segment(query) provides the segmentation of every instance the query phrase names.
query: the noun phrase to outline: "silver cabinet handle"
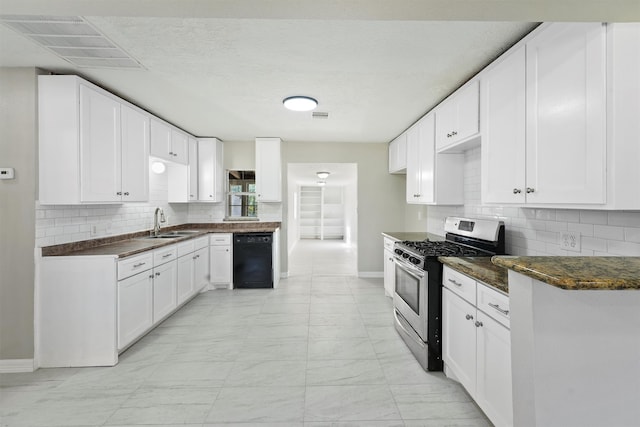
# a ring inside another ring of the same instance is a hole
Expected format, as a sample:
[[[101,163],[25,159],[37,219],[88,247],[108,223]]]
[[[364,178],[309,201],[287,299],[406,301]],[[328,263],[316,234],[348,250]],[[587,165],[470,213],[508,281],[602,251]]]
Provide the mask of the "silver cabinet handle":
[[[479,321],[476,321],[475,324],[476,327],[482,327],[483,325],[483,323]]]
[[[454,136],[458,134],[457,131],[453,131],[452,134],[452,136]]]
[[[160,272],[156,272],[155,274],[156,278],[158,275],[159,277],[161,273]]]
[[[124,192],[125,197],[126,196],[129,196],[130,193],[128,192]]]
[[[133,268],[137,268],[142,266],[146,264],[146,262],[141,262],[136,264],[135,265],[134,263]]]
[[[465,316],[466,320],[472,320],[473,318],[473,316],[469,314],[468,314]]]
[[[526,189],[526,193],[529,193],[527,194],[535,192],[535,189],[533,188],[527,187]]]
[[[213,198],[213,195],[209,195],[210,198]]]
[[[448,281],[459,287],[460,287],[464,284],[458,282],[453,279],[449,278]]]
[[[119,195],[122,195],[122,192],[118,192],[115,194]]]
[[[497,304],[488,303],[489,306],[504,314],[505,315],[509,315],[509,310],[507,310],[500,308],[501,307]]]
[[[174,153],[170,151],[169,154],[169,155],[173,156],[174,154]]]
[[[191,198],[196,197],[192,194],[190,194],[190,196]]]
[[[151,279],[153,279],[154,275],[152,274],[148,277]]]
[[[521,189],[515,188],[513,190],[513,194],[520,194],[522,192]]]
[[[393,261],[393,258],[389,257],[391,258],[388,258],[389,261]]]
[[[162,259],[163,257],[163,259],[169,257],[173,255],[172,253],[168,253],[168,254],[163,255]]]

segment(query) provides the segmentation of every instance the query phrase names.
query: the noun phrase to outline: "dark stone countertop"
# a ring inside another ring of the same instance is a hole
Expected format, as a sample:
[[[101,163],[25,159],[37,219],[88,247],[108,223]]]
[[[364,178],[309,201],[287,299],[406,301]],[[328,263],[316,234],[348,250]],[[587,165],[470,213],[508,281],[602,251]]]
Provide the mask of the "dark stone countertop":
[[[494,264],[513,270],[524,275],[562,289],[571,290],[619,290],[640,289],[640,257],[591,257],[533,256],[529,257],[525,256],[520,257],[514,256],[494,256],[492,260]]]
[[[508,270],[500,266],[494,264],[491,257],[438,257],[438,260],[457,271],[486,284],[504,293],[509,293],[508,280]]]
[[[165,239],[149,239],[150,231],[146,231],[69,243],[65,244],[42,247],[42,256],[88,256],[92,255],[113,256],[119,258],[123,258],[172,244],[203,236],[212,233],[264,232],[272,232],[280,227],[281,222],[243,222],[207,223],[193,223],[161,228],[161,232],[185,230],[197,230],[198,232],[184,237]]]
[[[445,238],[431,233],[423,232],[382,232],[383,236],[388,237],[394,240],[399,241],[422,241],[426,240],[435,241],[440,241],[445,240]]]

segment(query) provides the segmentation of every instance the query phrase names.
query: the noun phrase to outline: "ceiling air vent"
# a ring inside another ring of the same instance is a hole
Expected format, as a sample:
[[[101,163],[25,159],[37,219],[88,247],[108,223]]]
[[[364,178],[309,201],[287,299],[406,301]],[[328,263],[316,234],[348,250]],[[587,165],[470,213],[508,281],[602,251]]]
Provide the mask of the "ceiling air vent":
[[[317,119],[328,119],[329,115],[329,113],[327,112],[313,112],[312,114],[312,118]]]
[[[98,68],[140,69],[144,68],[141,64],[113,42],[107,38],[83,18],[78,16],[8,15],[0,15],[0,22],[20,34],[30,39],[65,60],[79,67]]]

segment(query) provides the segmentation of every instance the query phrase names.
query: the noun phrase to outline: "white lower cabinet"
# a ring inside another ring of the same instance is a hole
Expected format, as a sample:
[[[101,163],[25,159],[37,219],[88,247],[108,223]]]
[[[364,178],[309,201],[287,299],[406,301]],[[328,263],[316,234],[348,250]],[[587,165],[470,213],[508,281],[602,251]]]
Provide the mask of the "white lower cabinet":
[[[180,257],[177,262],[177,303],[178,305],[187,300],[195,292],[194,273],[194,265],[193,254]]]
[[[177,264],[177,304],[180,305],[188,300],[203,288],[208,282],[209,278],[208,241],[208,236],[194,241],[187,242],[191,246],[184,255],[180,256],[180,247],[178,250],[179,256]]]
[[[384,283],[385,295],[392,298],[395,291],[395,265],[393,252],[394,240],[387,237],[383,237],[384,245],[383,255],[384,257]]]
[[[445,266],[443,276],[443,357],[446,375],[459,381],[496,427],[513,426],[513,413],[511,359],[511,342],[509,326],[509,304],[507,296],[480,282],[476,281]]]
[[[153,319],[154,323],[160,321],[175,309],[177,305],[177,264],[174,260],[153,269]]]
[[[215,233],[210,235],[210,283],[215,287],[226,287],[230,288],[233,286],[232,261],[232,234],[228,233]]]
[[[117,291],[117,346],[118,350],[122,350],[139,337],[151,327],[153,323],[153,276],[151,271],[147,271],[127,278],[118,282]]]

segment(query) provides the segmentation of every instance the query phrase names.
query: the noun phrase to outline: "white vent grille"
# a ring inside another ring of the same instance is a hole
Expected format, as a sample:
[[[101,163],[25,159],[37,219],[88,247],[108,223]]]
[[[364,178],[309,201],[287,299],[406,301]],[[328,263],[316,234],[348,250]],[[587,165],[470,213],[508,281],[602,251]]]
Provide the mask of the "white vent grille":
[[[328,119],[329,115],[329,113],[327,112],[313,112],[312,114],[312,118],[317,119]]]
[[[108,39],[81,17],[75,16],[48,16],[0,15],[0,22],[15,31],[49,50],[63,59],[79,67],[96,68],[110,68],[143,69],[142,65],[112,41]]]

